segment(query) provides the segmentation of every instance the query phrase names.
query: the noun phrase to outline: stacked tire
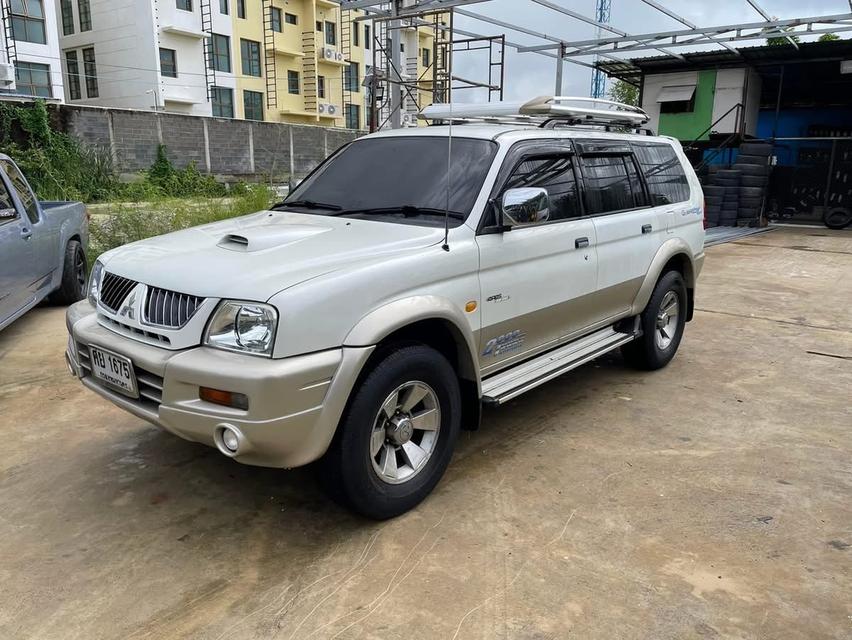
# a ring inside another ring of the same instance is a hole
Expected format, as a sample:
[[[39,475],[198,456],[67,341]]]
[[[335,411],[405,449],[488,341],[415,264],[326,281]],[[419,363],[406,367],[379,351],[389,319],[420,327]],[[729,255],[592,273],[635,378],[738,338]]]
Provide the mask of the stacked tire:
[[[719,226],[725,190],[724,187],[715,185],[708,185],[703,187],[705,208],[705,217],[708,228]]]
[[[740,186],[741,175],[739,169],[723,169],[717,171],[714,176],[715,185],[722,189],[722,199],[718,224],[721,226],[736,226],[739,208]]]
[[[736,222],[740,225],[754,225],[758,224],[766,197],[771,167],[769,161],[773,147],[771,143],[749,142],[741,145],[733,168],[740,172],[739,201],[739,208]]]

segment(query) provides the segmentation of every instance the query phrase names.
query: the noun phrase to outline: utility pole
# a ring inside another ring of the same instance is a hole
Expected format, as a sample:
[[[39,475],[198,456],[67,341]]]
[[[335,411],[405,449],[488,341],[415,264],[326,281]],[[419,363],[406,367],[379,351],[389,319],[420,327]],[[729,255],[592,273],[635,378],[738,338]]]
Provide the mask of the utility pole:
[[[399,20],[394,19],[388,22],[390,32],[389,37],[390,41],[388,54],[390,70],[389,87],[391,91],[390,118],[390,125],[392,129],[401,129],[402,103],[402,78],[400,72],[402,68],[401,41],[401,24]],[[391,7],[392,16],[398,16],[402,0],[392,0]]]

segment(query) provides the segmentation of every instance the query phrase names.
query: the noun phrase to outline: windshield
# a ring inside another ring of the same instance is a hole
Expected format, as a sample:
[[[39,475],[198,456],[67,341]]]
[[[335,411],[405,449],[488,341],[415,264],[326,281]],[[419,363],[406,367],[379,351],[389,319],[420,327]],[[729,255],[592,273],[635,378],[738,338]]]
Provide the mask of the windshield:
[[[402,217],[432,217],[431,223],[443,216],[448,207],[454,218],[463,220],[469,215],[482,186],[498,146],[488,139],[452,138],[450,192],[448,201],[448,137],[408,136],[359,140],[342,149],[293,191],[284,204],[293,203],[294,208],[307,202],[313,213],[345,215],[349,212],[364,214],[372,212],[382,215],[406,214]]]

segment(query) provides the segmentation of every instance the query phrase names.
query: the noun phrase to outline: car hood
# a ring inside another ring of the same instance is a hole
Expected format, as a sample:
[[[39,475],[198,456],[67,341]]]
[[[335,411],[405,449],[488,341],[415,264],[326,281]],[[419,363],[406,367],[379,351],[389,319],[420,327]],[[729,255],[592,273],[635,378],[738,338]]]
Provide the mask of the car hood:
[[[302,282],[357,264],[383,261],[397,254],[404,254],[439,243],[443,237],[443,229],[403,224],[275,211],[265,211],[247,216],[201,226],[133,243],[111,251],[102,258],[106,271],[147,284],[197,296],[265,301],[277,293]]]

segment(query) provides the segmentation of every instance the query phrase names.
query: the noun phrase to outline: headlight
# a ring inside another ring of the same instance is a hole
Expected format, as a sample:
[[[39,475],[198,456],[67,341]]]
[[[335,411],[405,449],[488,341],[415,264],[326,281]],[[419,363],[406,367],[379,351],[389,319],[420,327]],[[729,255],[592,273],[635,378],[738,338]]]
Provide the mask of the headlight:
[[[100,295],[100,289],[103,272],[103,266],[100,261],[96,261],[91,272],[89,281],[88,300],[93,307],[97,307]]]
[[[267,304],[233,301],[225,301],[220,304],[208,325],[204,339],[205,344],[217,348],[271,357],[277,324],[277,311]]]

